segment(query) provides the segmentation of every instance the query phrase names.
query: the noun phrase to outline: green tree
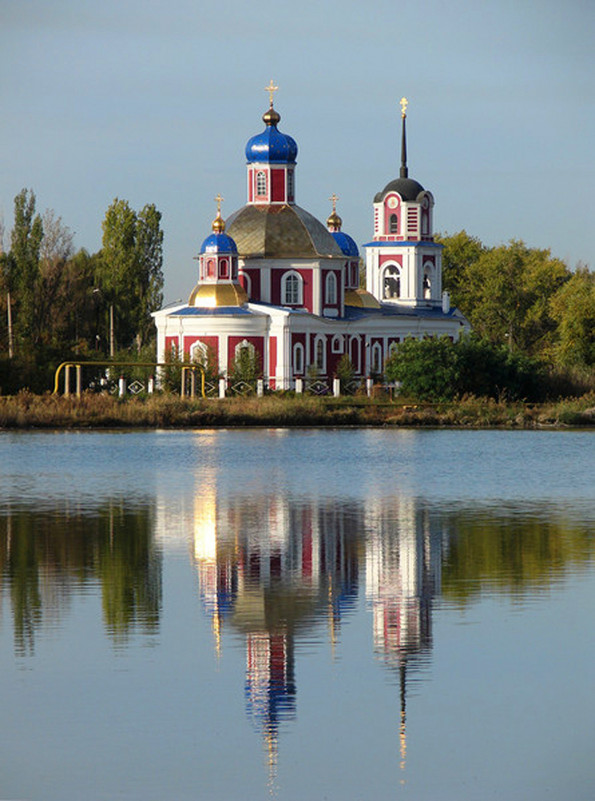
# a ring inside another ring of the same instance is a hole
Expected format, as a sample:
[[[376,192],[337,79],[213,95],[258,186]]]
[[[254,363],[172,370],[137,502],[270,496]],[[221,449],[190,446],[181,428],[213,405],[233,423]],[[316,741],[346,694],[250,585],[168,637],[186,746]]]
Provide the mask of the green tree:
[[[138,215],[127,202],[116,198],[107,211],[103,224],[102,257],[96,281],[108,302],[114,309],[116,337],[121,345],[130,346],[134,340],[138,350],[144,345],[152,328],[150,313],[160,307],[162,300],[163,277],[162,270],[163,256],[162,252],[163,234],[160,227],[161,215],[152,204],[145,206]]]
[[[556,325],[550,314],[550,299],[555,293],[570,277],[570,272],[562,261],[552,258],[549,250],[530,249],[522,241],[513,241],[508,244],[485,251],[478,258],[465,272],[467,283],[461,309],[479,336],[495,344],[506,344],[510,350],[520,350],[530,354],[538,354],[546,349],[551,339]]]
[[[584,366],[591,367],[595,365],[595,274],[585,266],[579,266],[572,276],[552,297],[550,301],[551,316],[557,322],[556,339],[552,349],[555,361],[564,366]]]
[[[438,401],[449,400],[468,394],[487,397],[538,400],[545,391],[542,365],[521,352],[510,351],[507,347],[494,344],[471,335],[453,343],[446,337],[419,340],[411,338],[398,345],[385,364],[385,374],[390,381],[399,381],[404,395],[424,400]]]
[[[40,215],[35,213],[36,198],[32,190],[23,189],[14,199],[14,225],[11,235],[11,250],[5,265],[5,280],[8,289],[12,294],[15,305],[14,323],[16,336],[20,339],[21,346],[29,350],[38,343],[39,329],[36,323],[40,290],[40,250],[43,237],[43,227]]]
[[[487,249],[478,238],[469,235],[463,230],[452,235],[437,235],[436,240],[443,245],[442,260],[442,285],[444,290],[449,292],[452,304],[462,309],[468,308],[467,298],[468,274],[473,266]]]
[[[385,363],[385,375],[389,381],[400,383],[402,394],[425,400],[450,400],[456,392],[455,379],[455,356],[452,342],[446,337],[420,339],[408,338],[396,347]]]

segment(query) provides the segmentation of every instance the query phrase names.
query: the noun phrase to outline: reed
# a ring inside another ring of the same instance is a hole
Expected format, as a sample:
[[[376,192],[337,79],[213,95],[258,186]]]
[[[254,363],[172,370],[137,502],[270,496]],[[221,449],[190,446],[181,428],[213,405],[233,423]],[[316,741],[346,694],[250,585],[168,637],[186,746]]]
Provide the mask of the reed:
[[[152,428],[185,427],[191,428],[265,426],[269,427],[352,426],[456,427],[469,428],[543,428],[577,426],[595,426],[595,393],[591,392],[581,397],[548,404],[523,404],[467,396],[454,403],[432,404],[398,402],[383,398],[324,398],[275,394],[260,398],[248,397],[217,399],[185,399],[166,393],[150,396],[119,399],[106,394],[83,394],[80,398],[40,395],[23,390],[16,396],[0,396],[0,429],[36,428]]]

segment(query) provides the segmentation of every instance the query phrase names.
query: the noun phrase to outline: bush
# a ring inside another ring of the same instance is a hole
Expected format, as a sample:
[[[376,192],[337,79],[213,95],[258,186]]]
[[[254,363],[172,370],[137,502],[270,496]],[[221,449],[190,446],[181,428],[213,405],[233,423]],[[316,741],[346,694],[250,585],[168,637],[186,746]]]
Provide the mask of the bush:
[[[435,401],[447,401],[466,395],[536,401],[546,393],[545,370],[541,363],[522,354],[477,338],[471,335],[455,343],[444,337],[419,340],[410,338],[401,343],[387,361],[385,371],[388,381],[400,381],[402,394],[422,400]]]

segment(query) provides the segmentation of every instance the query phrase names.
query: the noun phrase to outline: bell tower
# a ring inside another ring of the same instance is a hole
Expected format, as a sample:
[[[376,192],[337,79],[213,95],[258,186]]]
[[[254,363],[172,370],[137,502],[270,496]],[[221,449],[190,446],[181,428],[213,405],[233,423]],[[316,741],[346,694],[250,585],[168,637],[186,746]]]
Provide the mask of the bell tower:
[[[403,97],[400,102],[401,108],[401,163],[399,177],[391,181],[374,197],[374,231],[372,241],[365,244],[366,254],[366,289],[382,302],[401,304],[409,306],[432,306],[441,304],[441,246],[433,240],[433,217],[434,197],[421,184],[408,176],[407,155],[406,122],[408,101]]]

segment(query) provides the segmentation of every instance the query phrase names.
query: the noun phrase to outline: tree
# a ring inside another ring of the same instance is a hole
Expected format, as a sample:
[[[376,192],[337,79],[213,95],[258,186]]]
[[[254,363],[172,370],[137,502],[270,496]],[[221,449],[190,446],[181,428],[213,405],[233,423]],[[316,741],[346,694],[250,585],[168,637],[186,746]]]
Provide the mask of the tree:
[[[163,259],[163,233],[160,227],[161,214],[153,204],[146,204],[137,217],[136,244],[137,256],[139,264],[138,303],[138,317],[136,325],[137,348],[140,348],[147,340],[149,332],[153,330],[153,325],[150,314],[161,307],[163,303],[163,295],[162,291],[164,281],[162,269]]]
[[[436,240],[443,245],[442,260],[442,285],[444,290],[449,292],[452,304],[462,309],[467,307],[467,296],[468,274],[473,266],[487,249],[478,238],[469,235],[463,230],[453,235],[437,235]]]
[[[6,264],[5,277],[7,288],[16,300],[15,331],[27,347],[37,344],[34,337],[38,336],[39,330],[35,323],[38,310],[40,283],[39,265],[41,244],[43,237],[43,227],[41,217],[35,213],[36,198],[32,190],[23,189],[14,199],[14,225],[11,235],[11,250]]]
[[[541,365],[520,352],[514,352],[503,346],[493,344],[472,335],[453,343],[447,337],[418,339],[410,338],[399,344],[385,364],[385,374],[389,380],[400,382],[402,394],[424,400],[439,401],[452,399],[468,394],[486,397],[537,400],[543,392],[543,371]]]
[[[55,215],[53,210],[47,208],[42,217],[43,234],[39,254],[39,284],[37,310],[33,338],[35,342],[51,341],[55,344],[59,344],[59,313],[64,301],[63,292],[66,265],[73,253],[73,234],[62,222],[61,217]]]
[[[595,274],[586,266],[580,265],[572,276],[551,298],[550,303],[551,316],[557,322],[556,339],[552,349],[555,361],[564,366],[583,366],[592,367],[595,363]]]
[[[102,258],[97,277],[98,286],[114,309],[118,339],[122,345],[129,346],[134,339],[139,350],[146,340],[151,327],[150,313],[161,306],[163,281],[162,266],[162,252],[163,234],[160,228],[161,213],[151,204],[145,206],[138,215],[127,202],[116,198],[107,211],[103,224]]]
[[[478,250],[476,241],[462,238],[463,231],[453,246],[447,246],[452,258],[457,249],[466,254],[467,262],[457,277],[458,282],[453,292],[453,301],[468,318],[475,332],[494,344],[506,344],[510,350],[518,350],[534,355],[543,353],[551,342],[556,325],[550,313],[550,299],[570,277],[571,273],[562,261],[551,257],[551,251],[529,248],[521,241],[514,241],[498,247]]]

